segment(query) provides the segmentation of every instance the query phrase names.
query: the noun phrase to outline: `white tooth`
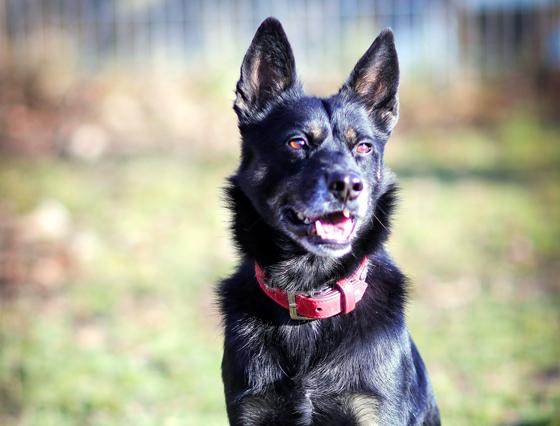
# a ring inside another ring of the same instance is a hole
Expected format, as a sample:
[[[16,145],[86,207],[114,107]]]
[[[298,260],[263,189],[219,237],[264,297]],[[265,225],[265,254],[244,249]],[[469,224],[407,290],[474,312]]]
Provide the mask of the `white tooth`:
[[[322,225],[320,221],[318,220],[316,221],[315,222],[315,226],[317,233],[320,237],[323,237],[325,233]]]
[[[350,212],[348,208],[344,208],[342,214],[343,212],[343,214],[346,218],[350,218]]]
[[[303,220],[303,221],[305,224],[309,224],[311,222],[309,218],[307,217],[306,216]]]

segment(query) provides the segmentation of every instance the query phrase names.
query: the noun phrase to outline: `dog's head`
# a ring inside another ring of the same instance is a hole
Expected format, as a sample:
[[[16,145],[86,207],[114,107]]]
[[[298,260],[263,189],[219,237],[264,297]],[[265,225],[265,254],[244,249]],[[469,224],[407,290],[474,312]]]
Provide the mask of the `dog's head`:
[[[359,61],[338,93],[328,98],[306,97],[297,77],[293,52],[281,25],[275,18],[269,18],[261,24],[243,60],[240,79],[237,84],[234,107],[239,119],[239,127],[242,138],[242,159],[236,178],[237,183],[261,218],[269,225],[309,252],[317,255],[337,257],[349,252],[354,241],[360,238],[361,230],[373,221],[373,216],[383,183],[383,159],[384,147],[398,118],[398,93],[399,69],[392,31],[383,30]]]

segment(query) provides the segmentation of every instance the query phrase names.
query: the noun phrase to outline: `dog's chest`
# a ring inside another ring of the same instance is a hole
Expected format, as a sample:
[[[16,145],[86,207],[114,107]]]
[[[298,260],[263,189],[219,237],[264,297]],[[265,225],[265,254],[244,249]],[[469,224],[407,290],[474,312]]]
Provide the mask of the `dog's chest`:
[[[372,357],[371,348],[365,348],[362,341],[340,333],[334,333],[326,323],[321,321],[312,321],[295,326],[291,325],[277,327],[268,338],[263,340],[266,344],[260,349],[272,354],[277,366],[281,371],[289,390],[298,389],[302,394],[313,395],[329,392],[336,392],[360,388],[364,382],[369,382],[372,377]]]

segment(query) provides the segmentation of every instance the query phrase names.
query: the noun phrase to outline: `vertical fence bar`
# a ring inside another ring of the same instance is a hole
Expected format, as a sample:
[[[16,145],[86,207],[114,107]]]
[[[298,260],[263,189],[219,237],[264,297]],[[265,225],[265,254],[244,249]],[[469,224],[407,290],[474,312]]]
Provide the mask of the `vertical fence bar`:
[[[9,39],[9,35],[7,23],[7,10],[6,0],[0,0],[0,66],[4,65],[4,64],[8,59],[10,47]]]

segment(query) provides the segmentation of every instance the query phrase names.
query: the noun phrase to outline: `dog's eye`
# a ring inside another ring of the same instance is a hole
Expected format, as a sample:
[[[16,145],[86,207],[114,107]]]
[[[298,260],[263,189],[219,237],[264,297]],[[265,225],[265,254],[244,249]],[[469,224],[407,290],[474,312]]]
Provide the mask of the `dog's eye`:
[[[288,141],[288,145],[291,149],[296,150],[300,150],[305,148],[307,144],[306,140],[302,138],[296,137],[297,138],[293,138]]]
[[[372,146],[371,144],[366,142],[362,142],[357,145],[355,149],[357,153],[362,154],[367,154],[371,152],[372,150]]]

